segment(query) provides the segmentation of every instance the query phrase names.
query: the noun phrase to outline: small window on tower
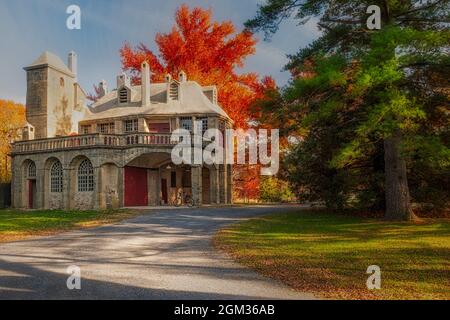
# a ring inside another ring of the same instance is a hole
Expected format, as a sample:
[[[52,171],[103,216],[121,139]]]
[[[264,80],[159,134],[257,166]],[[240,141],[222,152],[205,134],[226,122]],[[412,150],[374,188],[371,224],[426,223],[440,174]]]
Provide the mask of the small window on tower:
[[[60,79],[60,86],[63,87],[64,87],[65,83],[64,84],[64,79],[62,76]]]

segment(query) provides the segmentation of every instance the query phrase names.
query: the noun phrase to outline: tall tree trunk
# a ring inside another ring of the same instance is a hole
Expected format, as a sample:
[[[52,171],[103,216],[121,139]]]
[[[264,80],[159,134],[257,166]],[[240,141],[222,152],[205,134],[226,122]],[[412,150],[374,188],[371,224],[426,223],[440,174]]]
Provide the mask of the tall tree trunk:
[[[400,132],[395,132],[392,137],[386,138],[384,142],[385,164],[385,189],[386,207],[385,218],[392,220],[413,220],[416,218],[411,207],[409,189],[407,180],[406,163],[401,154],[400,146],[401,142],[401,136]]]

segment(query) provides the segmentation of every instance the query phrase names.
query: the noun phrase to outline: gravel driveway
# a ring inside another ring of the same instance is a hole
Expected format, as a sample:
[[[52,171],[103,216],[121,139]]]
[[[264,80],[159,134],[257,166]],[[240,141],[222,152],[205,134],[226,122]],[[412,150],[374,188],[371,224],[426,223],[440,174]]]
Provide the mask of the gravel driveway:
[[[213,249],[211,243],[212,235],[221,227],[251,217],[283,210],[299,209],[293,206],[256,206],[254,207],[230,207],[193,209],[153,210],[143,211],[143,215],[114,225],[66,233],[59,235],[5,244],[0,244],[0,299],[311,299],[315,297],[308,293],[298,293],[277,282],[263,277],[250,270],[235,263],[229,258]],[[81,290],[68,290],[66,284],[68,276],[66,269],[73,264],[81,268]]]

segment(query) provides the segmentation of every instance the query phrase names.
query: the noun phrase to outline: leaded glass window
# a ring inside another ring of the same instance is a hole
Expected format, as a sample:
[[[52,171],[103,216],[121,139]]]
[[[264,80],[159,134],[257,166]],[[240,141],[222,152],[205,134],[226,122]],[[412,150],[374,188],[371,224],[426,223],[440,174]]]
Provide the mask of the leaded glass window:
[[[181,128],[189,131],[192,132],[192,117],[181,117],[180,122]]]
[[[28,167],[28,173],[27,171],[28,177],[29,178],[36,178],[36,166],[34,162],[31,162]]]
[[[50,191],[53,193],[61,193],[63,190],[63,171],[62,164],[58,161],[57,161],[52,164],[50,171]]]
[[[81,192],[87,192],[94,191],[94,172],[92,164],[88,159],[86,159],[81,162],[78,168],[78,191]]]

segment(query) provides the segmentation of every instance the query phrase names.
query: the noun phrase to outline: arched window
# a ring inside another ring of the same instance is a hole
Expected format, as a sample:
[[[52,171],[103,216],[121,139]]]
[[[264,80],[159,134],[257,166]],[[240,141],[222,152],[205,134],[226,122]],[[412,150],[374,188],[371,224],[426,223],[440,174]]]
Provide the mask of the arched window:
[[[78,168],[78,191],[81,192],[85,192],[94,191],[94,173],[92,164],[88,159],[84,159],[80,164]]]
[[[61,193],[63,190],[63,171],[62,164],[58,161],[57,161],[52,164],[50,171],[50,191],[53,193]]]
[[[28,166],[27,175],[29,179],[37,178],[36,177],[36,166],[34,162],[30,162],[30,164]]]

